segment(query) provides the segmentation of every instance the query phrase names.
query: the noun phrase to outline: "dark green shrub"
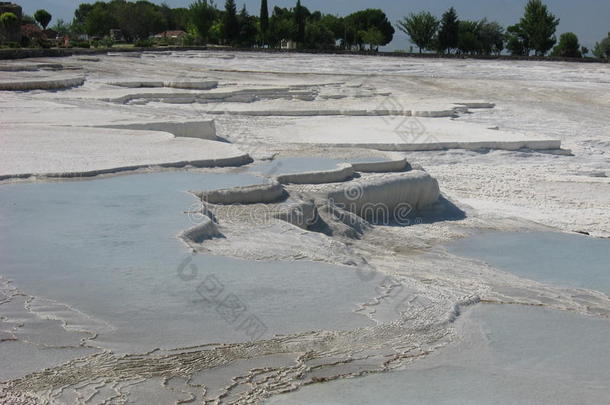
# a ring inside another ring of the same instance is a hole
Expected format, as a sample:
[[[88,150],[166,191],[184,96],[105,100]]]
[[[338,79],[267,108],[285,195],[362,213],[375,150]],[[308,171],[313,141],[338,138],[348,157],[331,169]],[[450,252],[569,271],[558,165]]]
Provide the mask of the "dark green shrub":
[[[161,38],[157,40],[156,41],[156,45],[159,46],[167,46],[171,45],[171,43],[170,39],[166,38]]]
[[[196,37],[190,34],[186,34],[180,38],[180,42],[182,46],[192,46],[196,44]]]
[[[29,46],[34,48],[38,48],[49,49],[52,47],[52,43],[49,41],[42,38],[32,38],[30,41]]]
[[[558,45],[555,46],[550,56],[557,57],[562,57],[581,58],[582,54],[580,49],[581,47],[579,43],[578,37],[573,32],[569,32],[561,35]]]
[[[110,48],[114,45],[114,41],[110,38],[108,37],[104,37],[100,42],[101,46],[108,48]]]
[[[19,19],[14,13],[10,12],[5,12],[0,15],[0,26],[6,29],[11,30],[19,26]]]
[[[90,43],[86,41],[72,41],[72,46],[78,48],[90,48]]]
[[[135,47],[144,48],[149,48],[153,46],[153,41],[150,39],[140,39],[136,41],[135,40],[134,45]]]

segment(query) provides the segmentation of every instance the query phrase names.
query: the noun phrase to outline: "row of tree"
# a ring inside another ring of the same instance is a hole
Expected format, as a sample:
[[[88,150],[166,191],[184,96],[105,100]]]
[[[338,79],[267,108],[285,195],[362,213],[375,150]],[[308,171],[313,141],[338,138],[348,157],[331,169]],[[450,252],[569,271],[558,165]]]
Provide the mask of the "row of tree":
[[[368,46],[372,49],[391,43],[395,31],[384,12],[378,9],[367,9],[356,12],[345,17],[341,17],[310,10],[297,1],[294,8],[274,7],[270,16],[267,0],[261,0],[260,16],[250,15],[245,6],[238,12],[235,0],[226,0],[223,9],[218,9],[212,0],[194,0],[188,8],[171,8],[165,4],[159,5],[143,0],[132,2],[124,0],[112,0],[107,2],[83,3],[76,9],[73,21],[70,25],[59,19],[52,28],[60,33],[87,34],[91,36],[102,37],[107,35],[111,29],[119,29],[126,40],[131,41],[147,38],[154,34],[168,30],[184,30],[202,42],[246,47],[257,46],[279,47],[282,41],[293,41],[299,48],[318,49],[327,49],[339,47],[346,49],[362,49]]]
[[[274,7],[270,17],[267,0],[262,0],[259,17],[249,15],[245,7],[237,14],[235,0],[226,0],[224,10],[218,10],[213,3],[206,0],[197,0],[189,7],[190,21],[197,35],[207,42],[243,46],[259,46],[280,47],[282,41],[293,41],[299,48],[316,49],[329,49],[339,47],[347,49],[357,48],[362,49],[367,45],[373,48],[391,43],[395,31],[384,12],[378,9],[368,9],[356,12],[345,17],[339,17],[317,11],[312,12],[297,0],[295,8]]]
[[[441,53],[476,54],[480,55],[501,54],[505,47],[512,55],[527,56],[533,53],[537,56],[545,56],[550,50],[552,56],[580,58],[590,51],[585,47],[581,47],[577,35],[570,32],[562,34],[558,43],[555,34],[559,19],[549,11],[546,5],[540,0],[530,0],[525,7],[524,15],[517,24],[510,26],[505,30],[498,22],[490,22],[485,19],[478,21],[460,20],[456,11],[453,7],[443,14],[440,20],[427,11],[412,13],[398,22],[398,28],[409,36],[412,42],[418,46],[421,53],[424,49]],[[609,37],[596,44],[593,54],[600,58],[609,57],[610,33]]]
[[[398,22],[399,29],[409,35],[411,41],[419,47],[420,54],[424,49],[433,50],[443,53],[455,53],[488,54],[500,54],[504,48],[504,28],[496,22],[489,22],[485,19],[479,21],[459,20],[455,8],[450,8],[442,17],[440,21],[428,12],[412,14]]]
[[[33,24],[40,25],[42,29],[46,29],[52,19],[52,15],[44,9],[42,9],[35,12],[34,17],[28,15],[22,16],[21,21],[14,12],[5,12],[0,15],[0,25],[5,28],[9,28],[18,27],[19,24]]]
[[[183,30],[188,32],[189,41],[247,47],[258,46],[280,48],[282,41],[292,41],[297,47],[309,49],[366,49],[376,49],[391,42],[395,31],[384,12],[378,9],[366,9],[341,17],[310,10],[297,1],[294,8],[274,7],[270,16],[267,0],[262,0],[259,16],[250,15],[244,6],[238,13],[235,0],[225,0],[224,9],[218,9],[212,0],[194,0],[188,8],[171,8],[165,4],[158,5],[145,0],[133,2],[125,0],[111,0],[79,4],[71,24],[59,19],[51,29],[61,34],[86,34],[97,37],[106,37],[112,29],[119,29],[123,37],[130,42],[148,38],[153,34],[169,30]],[[524,15],[518,23],[505,29],[498,23],[484,19],[477,21],[461,20],[453,7],[443,14],[440,20],[427,11],[413,13],[397,22],[398,29],[406,33],[421,52],[425,50],[446,53],[487,55],[500,54],[505,50],[514,55],[530,55],[545,56],[550,50],[552,56],[569,57],[581,57],[590,51],[580,46],[578,38],[574,33],[563,33],[557,41],[555,34],[559,21],[540,0],[530,0],[525,7]],[[46,10],[38,10],[33,17],[24,16],[22,23],[38,24],[45,30],[53,17]],[[610,34],[595,45],[592,53],[599,58],[610,57]],[[17,22],[10,15],[3,15],[0,22],[4,27]]]
[[[92,4],[83,2],[76,10],[72,24],[66,27],[72,34],[85,34],[102,37],[107,36],[112,29],[119,29],[127,41],[131,41],[148,38],[151,34],[155,34],[163,31],[185,28],[188,22],[188,10],[181,8],[173,9],[165,4],[157,5],[147,1],[130,2],[123,0],[113,0],[109,2],[98,1]]]

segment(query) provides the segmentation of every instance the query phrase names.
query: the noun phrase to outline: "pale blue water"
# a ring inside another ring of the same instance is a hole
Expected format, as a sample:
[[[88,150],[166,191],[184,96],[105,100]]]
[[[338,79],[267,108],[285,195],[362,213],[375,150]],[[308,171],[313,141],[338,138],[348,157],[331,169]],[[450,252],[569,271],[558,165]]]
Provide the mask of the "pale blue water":
[[[610,323],[608,319],[591,318],[572,313],[520,306],[479,305],[463,316],[469,319],[459,321],[467,330],[466,342],[459,342],[410,365],[407,370],[308,386],[294,393],[273,397],[268,404],[304,405],[308,404],[331,405],[399,404],[410,405],[489,405],[546,405],[599,404],[608,403],[610,374]]]
[[[449,245],[449,251],[460,256],[482,260],[495,267],[521,276],[543,282],[596,290],[610,294],[610,239],[602,239],[585,236],[551,232],[488,232],[455,242]]]
[[[99,337],[98,342],[117,351],[140,352],[157,347],[174,348],[213,342],[247,341],[251,337],[237,327],[244,318],[231,322],[224,319],[217,306],[205,302],[197,290],[205,280],[223,285],[217,300],[236,299],[246,307],[243,317],[254,315],[264,324],[265,333],[257,338],[267,338],[273,335],[320,329],[350,329],[371,324],[368,318],[352,312],[358,303],[367,301],[374,292],[372,286],[360,281],[353,270],[311,262],[253,262],[199,255],[192,259],[198,270],[193,280],[185,280],[178,275],[178,266],[190,257],[190,251],[176,236],[193,225],[185,213],[198,201],[185,190],[202,190],[260,183],[261,178],[243,174],[212,174],[180,171],[120,176],[93,180],[5,185],[0,186],[0,274],[14,280],[15,286],[27,293],[66,303],[91,316],[109,323],[116,329]]]

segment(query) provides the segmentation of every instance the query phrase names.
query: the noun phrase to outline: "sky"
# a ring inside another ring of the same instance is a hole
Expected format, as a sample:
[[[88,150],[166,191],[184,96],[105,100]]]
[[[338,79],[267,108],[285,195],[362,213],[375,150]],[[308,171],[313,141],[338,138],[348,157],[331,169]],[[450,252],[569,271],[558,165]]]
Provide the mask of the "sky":
[[[386,13],[393,24],[409,13],[427,10],[439,17],[449,7],[454,6],[462,19],[480,19],[486,17],[491,21],[497,21],[505,27],[517,23],[528,0],[362,0],[302,0],[302,4],[310,9],[343,16],[358,10],[368,8],[380,8]],[[561,20],[557,32],[557,37],[564,32],[573,32],[577,34],[582,44],[590,48],[610,32],[610,0],[545,0],[550,10]],[[49,11],[55,18],[62,18],[67,21],[71,20],[75,9],[82,1],[74,0],[12,0],[24,8],[25,13],[32,14],[38,9],[43,8]],[[383,50],[408,49],[411,44],[406,35],[397,30],[393,42]],[[236,0],[239,9],[245,3],[249,12],[258,15],[260,8],[260,0]],[[270,11],[274,6],[293,7],[297,0],[268,0]],[[191,0],[164,0],[170,7],[184,7],[191,3]],[[217,7],[223,6],[224,0],[216,0]],[[162,3],[162,0],[152,2]]]

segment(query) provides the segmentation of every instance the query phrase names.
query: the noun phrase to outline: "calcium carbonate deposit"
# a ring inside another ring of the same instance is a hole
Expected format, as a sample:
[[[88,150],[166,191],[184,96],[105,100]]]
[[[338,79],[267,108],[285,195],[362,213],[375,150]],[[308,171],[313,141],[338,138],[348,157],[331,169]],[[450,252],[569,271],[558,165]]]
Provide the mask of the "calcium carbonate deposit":
[[[516,394],[525,403],[600,403],[609,366],[604,357],[610,312],[607,289],[595,282],[571,283],[562,280],[608,280],[596,254],[610,248],[610,74],[608,64],[458,60],[203,51],[186,51],[3,61],[0,66],[0,403],[17,404],[216,404],[321,403],[432,403],[446,397],[477,403],[509,403]],[[552,264],[554,235],[578,232],[585,256],[561,269],[561,278],[514,270],[525,256]],[[483,236],[508,233],[514,242],[527,231],[527,250],[512,242],[498,255],[504,244]],[[535,402],[518,387],[526,382],[538,396]],[[451,244],[460,239],[474,254],[462,253]],[[436,395],[423,388],[429,381],[437,384]],[[588,330],[586,337],[574,337],[574,328]],[[550,345],[540,341],[551,334],[559,337]]]

